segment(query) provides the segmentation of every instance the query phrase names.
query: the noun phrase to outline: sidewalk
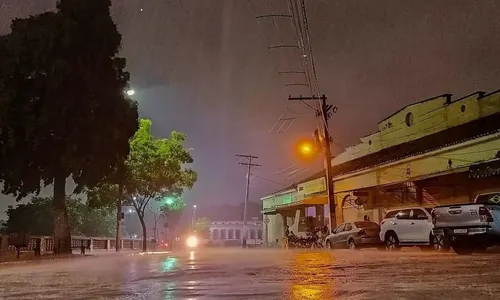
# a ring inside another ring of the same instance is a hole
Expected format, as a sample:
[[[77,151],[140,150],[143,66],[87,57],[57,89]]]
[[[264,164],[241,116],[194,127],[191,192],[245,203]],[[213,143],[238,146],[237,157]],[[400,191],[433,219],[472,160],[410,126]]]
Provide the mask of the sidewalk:
[[[45,261],[49,260],[64,259],[69,259],[89,257],[106,256],[112,256],[129,255],[134,254],[140,252],[137,250],[124,250],[117,252],[113,250],[106,251],[108,250],[93,250],[92,252],[88,252],[84,255],[80,254],[80,250],[75,251],[71,254],[56,255],[49,252],[44,254],[39,257],[35,257],[33,251],[27,252],[21,252],[19,260],[16,257],[16,253],[12,251],[0,252],[0,265],[5,264],[10,264],[25,263]]]

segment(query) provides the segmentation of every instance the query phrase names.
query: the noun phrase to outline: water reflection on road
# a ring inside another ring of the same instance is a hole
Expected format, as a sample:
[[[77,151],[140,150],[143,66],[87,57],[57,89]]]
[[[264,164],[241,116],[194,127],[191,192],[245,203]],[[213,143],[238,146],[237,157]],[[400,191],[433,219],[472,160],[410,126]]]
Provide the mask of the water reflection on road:
[[[319,252],[298,252],[293,255],[293,264],[291,280],[291,295],[290,299],[294,300],[309,299],[313,300],[328,299],[332,299],[334,295],[333,291],[334,285],[334,278],[332,268],[334,261],[333,252],[328,252],[323,251]]]
[[[198,249],[200,250],[137,256],[121,256],[91,257],[13,266],[0,265],[0,299],[166,299],[170,300],[185,299],[284,299],[297,300],[334,299],[338,300],[389,299],[405,299],[409,300],[432,299],[448,300],[467,299],[498,299],[500,292],[498,261],[498,254],[487,254],[462,257],[452,254],[425,253],[418,251],[403,251],[399,253],[391,253],[376,251],[304,251],[269,249]]]

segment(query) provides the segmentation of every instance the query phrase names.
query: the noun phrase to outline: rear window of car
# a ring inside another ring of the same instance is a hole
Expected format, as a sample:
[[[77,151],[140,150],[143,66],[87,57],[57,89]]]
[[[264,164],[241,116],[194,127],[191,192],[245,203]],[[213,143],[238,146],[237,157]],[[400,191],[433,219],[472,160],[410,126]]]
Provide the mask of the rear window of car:
[[[500,204],[500,193],[490,193],[492,194],[487,194],[479,195],[477,198],[476,203],[483,204]]]
[[[384,218],[385,219],[394,218],[400,210],[396,210],[392,211],[389,211]]]
[[[379,227],[379,225],[377,223],[364,221],[362,222],[355,222],[353,223],[357,226],[355,227],[362,228],[366,228]]]

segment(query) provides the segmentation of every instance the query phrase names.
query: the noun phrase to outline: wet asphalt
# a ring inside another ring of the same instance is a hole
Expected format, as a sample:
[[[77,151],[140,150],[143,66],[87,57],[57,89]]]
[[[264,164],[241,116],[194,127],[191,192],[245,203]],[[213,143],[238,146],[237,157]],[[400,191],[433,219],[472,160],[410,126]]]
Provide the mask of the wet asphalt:
[[[14,265],[0,265],[0,299],[235,299],[413,299],[417,300],[432,299],[500,299],[500,254],[479,254],[471,256],[458,256],[453,253],[445,254],[421,252],[417,249],[405,250],[397,253],[373,250],[352,251],[348,250],[314,250],[248,249],[237,249],[204,249],[149,255],[96,256]]]

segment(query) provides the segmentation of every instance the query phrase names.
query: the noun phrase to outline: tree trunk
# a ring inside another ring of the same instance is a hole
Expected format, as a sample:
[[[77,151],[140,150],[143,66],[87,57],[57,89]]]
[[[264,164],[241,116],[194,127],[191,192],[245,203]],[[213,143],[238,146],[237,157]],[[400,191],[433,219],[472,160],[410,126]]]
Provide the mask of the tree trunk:
[[[143,231],[143,239],[142,248],[143,252],[146,252],[147,250],[147,230],[143,215],[142,217],[138,214]]]
[[[65,190],[66,178],[62,175],[57,175],[54,179],[54,194],[53,198],[54,218],[54,250],[55,254],[63,254],[72,253],[71,244],[71,238],[69,220],[66,204],[65,194]]]
[[[122,211],[121,209],[122,205],[123,185],[124,184],[119,184],[118,189],[118,197],[116,205],[117,205],[117,213],[116,228],[116,232],[115,249],[118,253],[121,249],[121,227]]]

